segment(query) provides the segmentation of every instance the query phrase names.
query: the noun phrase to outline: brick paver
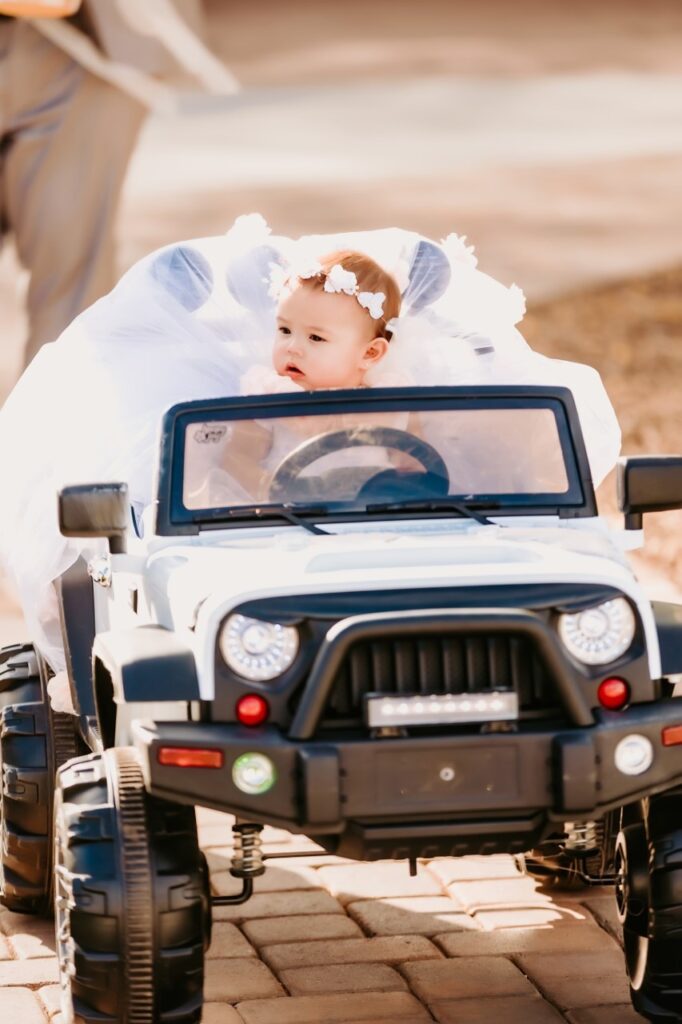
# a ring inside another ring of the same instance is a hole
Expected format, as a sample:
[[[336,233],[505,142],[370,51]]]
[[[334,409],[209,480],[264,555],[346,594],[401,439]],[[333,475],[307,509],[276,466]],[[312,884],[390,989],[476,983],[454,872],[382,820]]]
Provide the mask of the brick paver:
[[[620,940],[622,935],[622,929],[617,916],[616,904],[612,894],[600,897],[584,898],[581,900],[582,906],[586,908],[595,918],[599,924]]]
[[[322,883],[344,904],[361,900],[394,897],[443,896],[443,887],[433,875],[423,868],[413,877],[409,876],[408,865],[404,862],[360,863],[339,867],[323,867],[317,872]]]
[[[260,918],[316,914],[343,913],[343,907],[325,891],[296,891],[294,892],[278,892],[255,895],[244,904],[235,906],[219,906],[214,908],[214,916],[216,920],[241,920],[251,918]]]
[[[390,1022],[399,1021],[404,1024],[406,1018],[412,1021],[432,1021],[430,1015],[414,996],[404,992],[382,992],[321,996],[295,997],[283,1000],[258,1000],[238,1004],[237,1009],[246,1024],[327,1024],[346,1024],[350,1021],[368,1023],[374,1021]]]
[[[591,953],[569,953],[558,956],[550,954],[522,954],[515,958],[519,966],[544,995],[562,1010],[613,1004],[627,1004],[629,997],[628,985],[625,974],[622,954],[616,949],[612,951],[603,951],[598,957]]]
[[[60,986],[58,985],[51,985],[40,988],[37,993],[46,1012],[50,1018],[60,1011]]]
[[[542,891],[535,880],[527,876],[519,875],[515,878],[457,881],[448,886],[448,891],[467,912],[472,913],[478,910],[494,907],[519,907],[523,908],[551,904],[551,899],[546,892]]]
[[[538,995],[528,996],[437,1001],[430,1004],[429,1008],[438,1024],[494,1024],[561,1024],[563,1017],[548,1003]],[[621,1024],[615,1018],[607,1024]]]
[[[46,1024],[46,1017],[40,1002],[36,994],[25,988],[9,988],[0,990],[0,1019],[8,1024],[14,1024],[20,1022],[24,1024]]]
[[[280,984],[265,964],[256,959],[241,959],[207,960],[206,964],[204,993],[206,1001],[235,1003],[241,1000],[275,997],[285,994]]]
[[[455,931],[470,930],[479,927],[472,917],[463,912],[455,901],[448,897],[407,897],[391,899],[359,901],[348,905],[348,912],[368,934],[385,935],[419,934],[428,936],[451,930]]]
[[[202,1024],[243,1024],[243,1019],[236,1009],[221,1002],[222,1003],[205,1003],[202,1016]]]
[[[314,994],[407,991],[407,986],[403,978],[390,966],[375,963],[365,964],[354,963],[350,964],[308,967],[279,971],[279,977],[292,996]]]
[[[246,905],[215,909],[212,943],[207,955],[204,1024],[434,1024],[559,1024],[636,1024],[639,1019],[630,1008],[612,894],[603,889],[554,894],[521,874],[513,857],[476,857],[420,863],[415,879],[401,863],[356,864],[329,856],[311,857],[315,845],[275,828],[263,833],[279,850],[293,849],[301,856],[273,861],[256,884],[256,894]],[[30,1024],[61,1024],[52,923],[1,909],[0,914],[0,1020]],[[214,892],[232,892],[238,887],[229,874],[229,819],[214,812],[200,812],[202,841],[207,828],[210,842],[221,836],[223,845],[208,849]]]
[[[507,855],[494,855],[490,856],[473,856],[461,858],[453,858],[437,859],[429,862],[428,871],[435,876],[445,885],[460,881],[488,879],[489,880],[510,878],[515,879],[522,877],[519,869],[514,859]]]
[[[36,986],[58,982],[57,962],[55,958],[41,958],[29,960],[10,960],[0,962],[0,989],[9,986]]]
[[[15,957],[22,959],[36,959],[55,956],[55,943],[54,926],[52,921],[31,921],[30,931],[13,931],[8,940],[9,945]]]
[[[434,936],[433,941],[449,957],[505,955],[516,953],[557,953],[610,950],[619,949],[613,937],[595,924],[585,921],[577,922],[559,921],[555,927],[513,928],[461,933],[450,933]]]
[[[254,957],[259,954],[236,926],[228,922],[214,922],[212,929],[211,945],[206,956],[212,959]]]
[[[295,863],[291,864],[284,860],[285,866],[269,866],[264,874],[254,880],[254,893],[281,892],[320,888],[322,884],[318,873],[308,866]],[[233,877],[225,868],[229,868],[229,862],[223,862],[223,870],[217,871],[213,870],[211,877],[211,882],[214,893],[218,895],[228,895],[238,892],[241,887],[241,882]]]
[[[249,940],[259,947],[268,946],[279,943],[360,937],[362,932],[356,922],[340,913],[328,914],[321,913],[296,916],[265,918],[242,922],[242,929]]]
[[[306,966],[368,962],[397,963],[412,960],[437,959],[442,957],[442,953],[427,939],[421,936],[393,936],[329,941],[317,941],[276,945],[262,948],[261,956],[270,967],[277,970]]]
[[[463,957],[444,961],[427,961],[404,964],[401,969],[413,992],[426,1003],[449,999],[479,998],[486,999],[498,996],[524,995],[532,996],[536,993],[530,982],[513,963],[504,957],[473,958]]]
[[[478,910],[473,911],[473,917],[479,927],[486,930],[561,927],[566,921],[577,920],[581,919],[580,909],[566,908],[554,903],[549,903],[535,906],[505,908],[503,904],[494,909]]]
[[[643,1018],[635,1011],[630,1003],[623,1005],[617,1005],[586,1008],[569,1012],[566,1019],[572,1024],[643,1024]]]

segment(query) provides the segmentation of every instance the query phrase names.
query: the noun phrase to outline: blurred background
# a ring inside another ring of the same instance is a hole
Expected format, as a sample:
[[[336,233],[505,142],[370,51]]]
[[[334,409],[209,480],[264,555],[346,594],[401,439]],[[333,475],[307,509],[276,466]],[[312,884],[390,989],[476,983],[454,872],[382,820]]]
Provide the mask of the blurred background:
[[[520,327],[533,347],[547,354],[589,363],[600,370],[624,429],[624,452],[682,452],[682,6],[678,0],[515,0],[418,0],[345,0],[337,4],[303,0],[203,0],[207,42],[242,84],[242,93],[229,98],[186,91],[176,112],[149,116],[129,167],[118,222],[118,267],[121,272],[147,252],[169,241],[224,232],[238,214],[260,210],[277,233],[290,234],[399,225],[439,239],[454,230],[476,246],[480,269],[524,289],[530,310]],[[22,303],[26,280],[9,241],[0,252],[0,397],[4,399],[20,370],[26,326]],[[682,515],[673,513],[647,519],[647,556],[642,568],[661,597],[682,582]],[[14,604],[5,596],[3,638],[17,640]],[[608,479],[599,496],[604,512],[614,513],[613,481]]]

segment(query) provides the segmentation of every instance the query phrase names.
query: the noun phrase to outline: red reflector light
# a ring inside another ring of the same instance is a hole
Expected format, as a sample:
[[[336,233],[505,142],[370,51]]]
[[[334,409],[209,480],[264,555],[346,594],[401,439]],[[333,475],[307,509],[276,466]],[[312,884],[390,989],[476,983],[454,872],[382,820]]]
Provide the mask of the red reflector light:
[[[157,753],[157,760],[160,765],[188,768],[202,768],[221,769],[224,764],[224,755],[222,750],[198,748],[170,747],[159,747]]]
[[[246,726],[256,726],[262,724],[267,718],[269,714],[269,706],[266,700],[258,694],[252,694],[243,697],[237,702],[236,709],[236,715],[239,722]]]
[[[628,703],[630,695],[629,687],[627,683],[621,679],[613,677],[605,680],[600,683],[597,693],[598,699],[602,707],[611,710],[617,710],[621,709]]]
[[[675,725],[664,727],[661,734],[662,742],[663,746],[670,746],[682,744],[682,725]]]

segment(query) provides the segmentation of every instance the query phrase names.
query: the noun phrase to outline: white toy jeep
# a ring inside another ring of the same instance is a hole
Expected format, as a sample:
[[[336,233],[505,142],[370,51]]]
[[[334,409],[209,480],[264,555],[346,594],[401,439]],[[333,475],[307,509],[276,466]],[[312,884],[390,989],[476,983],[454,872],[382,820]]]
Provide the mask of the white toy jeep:
[[[625,558],[647,511],[682,506],[682,457],[623,459],[618,478],[625,530],[612,530],[599,517],[572,394],[558,387],[446,387],[289,394],[185,403],[168,412],[162,428],[155,507],[134,533],[124,484],[70,487],[60,497],[60,527],[66,536],[109,538],[109,553],[78,562],[60,579],[64,639],[76,716],[54,715],[45,699],[46,665],[30,647],[10,648],[2,654],[2,886],[4,903],[12,909],[45,913],[54,891],[64,1010],[89,1022],[195,1022],[201,1016],[204,952],[210,940],[211,903],[246,901],[265,866],[259,834],[264,823],[311,835],[326,850],[356,859],[419,858],[550,849],[585,880],[614,881],[634,1005],[650,1021],[682,1021],[682,787],[682,700],[674,697],[670,676],[682,672],[682,608],[649,602]],[[212,898],[194,821],[197,803],[237,815],[233,874],[244,881],[238,897]]]

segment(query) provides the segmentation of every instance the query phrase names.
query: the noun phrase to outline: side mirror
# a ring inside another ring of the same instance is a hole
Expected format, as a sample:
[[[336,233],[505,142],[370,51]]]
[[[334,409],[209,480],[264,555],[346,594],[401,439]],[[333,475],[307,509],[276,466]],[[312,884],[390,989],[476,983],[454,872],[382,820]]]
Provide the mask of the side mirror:
[[[125,539],[130,517],[130,508],[127,485],[120,483],[110,484],[90,484],[69,486],[62,489],[59,495],[59,527],[62,535],[68,537],[106,537],[109,541],[110,550],[112,554],[124,553],[126,549]]]
[[[682,508],[682,456],[671,456],[636,456],[619,459],[617,467],[617,488],[619,509],[625,514],[625,529],[642,529],[642,517],[644,513],[677,509]]]

